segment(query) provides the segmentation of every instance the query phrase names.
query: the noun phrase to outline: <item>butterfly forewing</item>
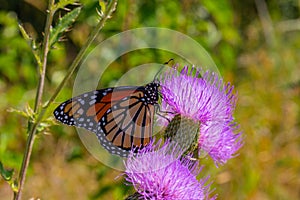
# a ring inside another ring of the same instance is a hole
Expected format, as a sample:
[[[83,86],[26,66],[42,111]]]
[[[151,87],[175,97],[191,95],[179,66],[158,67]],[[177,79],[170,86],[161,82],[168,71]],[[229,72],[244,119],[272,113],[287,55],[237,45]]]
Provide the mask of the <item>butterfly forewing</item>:
[[[82,127],[86,129],[95,133],[97,132],[98,123],[97,114],[99,112],[107,110],[110,106],[110,102],[100,102],[104,95],[108,92],[112,91],[112,88],[108,88],[103,90],[98,90],[86,93],[70,99],[63,103],[54,110],[54,115],[56,119],[65,124],[73,126]]]

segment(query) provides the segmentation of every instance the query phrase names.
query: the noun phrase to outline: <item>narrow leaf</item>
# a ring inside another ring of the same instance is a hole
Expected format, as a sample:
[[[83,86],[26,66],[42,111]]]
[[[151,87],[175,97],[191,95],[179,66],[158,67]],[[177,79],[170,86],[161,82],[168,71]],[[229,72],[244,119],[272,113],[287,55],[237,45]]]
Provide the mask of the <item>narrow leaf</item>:
[[[99,0],[99,4],[101,9],[101,12],[105,13],[106,9],[106,4],[103,0]]]
[[[10,181],[12,178],[14,171],[12,170],[6,170],[3,166],[2,162],[0,162],[0,171],[1,175],[5,181]]]
[[[59,1],[54,5],[52,9],[55,10],[61,9],[65,9],[66,6],[71,4],[76,5],[77,5],[77,2],[79,1],[75,0],[61,0]]]
[[[39,51],[37,50],[39,50],[36,45],[36,41],[29,36],[23,26],[19,23],[19,25],[18,23],[19,29],[23,37],[30,46],[34,56],[36,60],[39,65],[40,67],[41,65],[41,60],[39,55]]]
[[[22,35],[27,42],[31,42],[31,38],[30,37],[27,33],[23,26],[19,23],[19,25],[18,23],[19,29]]]
[[[60,17],[58,24],[51,30],[50,39],[50,43],[49,41],[50,46],[51,46],[58,41],[63,33],[68,30],[68,29],[76,19],[79,15],[81,10],[81,7],[78,7],[76,8],[62,17],[61,19]]]

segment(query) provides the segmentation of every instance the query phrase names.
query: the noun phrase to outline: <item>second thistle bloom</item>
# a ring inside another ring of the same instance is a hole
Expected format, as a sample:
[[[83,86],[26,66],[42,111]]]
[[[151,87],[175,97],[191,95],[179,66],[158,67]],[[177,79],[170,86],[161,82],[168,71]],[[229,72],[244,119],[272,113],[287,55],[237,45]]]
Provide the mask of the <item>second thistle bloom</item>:
[[[177,70],[177,66],[176,66],[164,74],[160,79],[162,99],[162,106],[161,110],[168,111],[169,118],[172,118],[177,115],[192,120],[196,123],[200,124],[198,142],[198,151],[204,151],[212,157],[216,163],[225,163],[241,146],[241,133],[235,134],[236,126],[234,123],[233,113],[236,101],[236,97],[233,93],[233,86],[229,84],[224,84],[223,80],[219,78],[217,74],[208,71],[206,72],[185,66],[179,73]]]
[[[196,177],[200,170],[198,167],[198,163],[186,158],[181,157],[182,152],[176,146],[168,141],[159,148],[160,142],[155,145],[151,143],[146,147],[138,152],[135,156],[134,151],[129,156],[125,163],[126,170],[125,171],[125,179],[134,186],[137,192],[135,196],[139,197],[138,199],[168,200],[195,199],[208,199],[209,191],[209,185],[205,186],[206,179],[198,181]],[[215,197],[210,198],[215,200]]]

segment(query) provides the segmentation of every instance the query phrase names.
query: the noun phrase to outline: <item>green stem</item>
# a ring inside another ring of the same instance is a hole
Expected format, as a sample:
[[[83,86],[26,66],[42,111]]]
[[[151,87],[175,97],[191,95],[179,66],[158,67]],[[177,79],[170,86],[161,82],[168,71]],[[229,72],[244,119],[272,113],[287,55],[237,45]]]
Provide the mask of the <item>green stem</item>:
[[[107,19],[109,19],[112,14],[116,8],[117,0],[112,0],[108,6],[105,13],[102,17],[97,25],[93,30],[90,35],[87,41],[78,54],[71,65],[65,77],[57,88],[54,93],[44,107],[40,111],[36,120],[33,125],[30,121],[30,128],[28,134],[27,142],[26,146],[23,160],[19,177],[18,191],[14,193],[14,200],[20,200],[27,170],[29,163],[34,142],[36,132],[39,125],[42,119],[48,108],[58,95],[61,90],[79,65],[88,49],[100,31],[103,27]],[[40,71],[40,77],[35,104],[34,111],[37,113],[39,109],[42,98],[42,94],[44,89],[45,71],[46,73],[47,56],[49,51],[49,39],[50,29],[53,17],[54,11],[50,10],[48,14],[47,19],[45,30],[45,37],[43,45],[44,45],[43,58],[43,63],[42,68]],[[49,9],[51,9],[54,2],[54,0],[49,0]]]
[[[45,34],[43,44],[42,59],[42,66],[38,65],[39,71],[39,81],[36,96],[34,108],[34,112],[37,113],[38,111],[39,105],[41,104],[44,87],[45,77],[47,64],[47,60],[49,49],[49,40],[50,30],[53,18],[54,12],[56,12],[51,9],[54,4],[54,0],[50,0],[48,5],[49,11],[47,15],[47,19],[44,32]],[[35,140],[36,128],[38,125],[37,123],[33,124],[30,120],[28,123],[29,127],[28,132],[28,136],[24,155],[22,163],[20,172],[19,177],[18,189],[14,196],[14,199],[17,200],[21,199],[23,187],[25,182],[26,174],[28,167],[32,151],[33,145]]]
[[[107,19],[109,18],[116,8],[117,2],[117,0],[112,0],[110,4],[108,5],[107,12],[103,15],[101,19],[97,25],[93,30],[90,35],[87,41],[83,47],[81,49],[74,60],[69,69],[66,75],[49,100],[44,107],[44,109],[47,109],[56,98],[61,90],[72,75],[81,62],[83,57],[86,53],[91,44],[94,40],[98,34],[99,32],[103,27]]]
[[[54,4],[54,0],[50,0],[49,3],[49,12],[48,12],[46,24],[44,34],[45,32],[43,44],[42,61],[42,65],[39,69],[39,73],[40,75],[38,88],[36,96],[34,111],[35,113],[37,112],[41,102],[44,89],[45,77],[47,65],[47,61],[49,50],[49,40],[51,25],[53,20],[53,16],[55,12],[55,10],[52,10],[53,4]]]

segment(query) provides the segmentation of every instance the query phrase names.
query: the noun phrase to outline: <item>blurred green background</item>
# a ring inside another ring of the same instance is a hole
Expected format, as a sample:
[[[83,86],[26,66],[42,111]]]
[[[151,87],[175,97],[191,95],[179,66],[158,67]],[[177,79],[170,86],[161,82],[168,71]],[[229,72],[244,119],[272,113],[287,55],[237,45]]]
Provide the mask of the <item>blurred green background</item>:
[[[144,0],[138,1],[120,1],[112,18],[107,22],[98,39],[100,41],[125,30],[149,26],[169,28],[184,33],[203,45],[213,58],[225,80],[234,84],[239,96],[235,116],[245,137],[245,144],[240,150],[238,156],[219,168],[215,167],[210,159],[204,159],[203,177],[209,174],[214,190],[213,194],[218,194],[218,199],[280,199],[285,200],[300,199],[300,69],[300,0],[250,0],[242,1],[220,0],[216,1],[206,0],[199,1],[195,0],[167,1],[158,0],[148,1]],[[29,34],[38,41],[42,40],[47,2],[38,0],[16,1],[0,1],[0,159],[7,168],[19,170],[26,142],[26,132],[27,120],[18,114],[9,112],[9,108],[24,109],[28,104],[33,106],[38,78],[36,64],[29,46],[22,37],[18,28],[18,22],[22,23]],[[130,187],[124,186],[122,178],[115,178],[121,173],[103,165],[87,152],[74,128],[60,125],[51,127],[46,134],[40,134],[36,140],[26,182],[23,198],[46,199],[121,199],[132,192]],[[83,9],[78,19],[70,31],[65,34],[65,40],[55,45],[55,49],[50,52],[47,72],[45,100],[50,96],[65,74],[69,65],[87,38],[97,21],[96,7],[100,8],[97,1],[82,0]],[[149,62],[163,63],[173,56],[168,53],[151,50],[145,51],[141,50],[124,55],[112,63],[102,83],[102,87],[106,87],[116,80],[132,67]],[[4,180],[0,179],[0,199],[12,199],[12,192],[9,186]],[[73,79],[67,85],[56,100],[57,103],[65,100],[72,96]],[[56,20],[66,12],[61,11],[55,16]]]

